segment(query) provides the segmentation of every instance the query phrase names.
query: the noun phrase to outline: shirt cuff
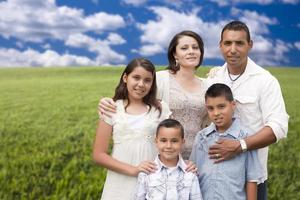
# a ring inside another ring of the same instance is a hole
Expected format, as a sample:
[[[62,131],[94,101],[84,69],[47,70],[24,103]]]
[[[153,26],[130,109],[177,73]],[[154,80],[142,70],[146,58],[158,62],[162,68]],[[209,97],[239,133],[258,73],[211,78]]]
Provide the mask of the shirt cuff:
[[[273,131],[276,138],[276,142],[280,141],[279,140],[287,137],[288,128],[287,124],[286,126],[282,125],[281,126],[277,124],[279,123],[274,122],[269,122],[264,125],[267,126],[271,127],[271,128]]]

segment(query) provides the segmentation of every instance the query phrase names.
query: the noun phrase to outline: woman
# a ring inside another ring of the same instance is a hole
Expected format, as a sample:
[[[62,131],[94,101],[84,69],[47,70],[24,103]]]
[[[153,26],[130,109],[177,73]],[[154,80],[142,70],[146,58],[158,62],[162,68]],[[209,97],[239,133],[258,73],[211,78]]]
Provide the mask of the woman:
[[[166,70],[157,72],[157,83],[158,89],[157,98],[163,100],[168,104],[172,114],[170,117],[179,121],[184,126],[186,143],[182,155],[184,159],[189,159],[193,143],[196,133],[208,124],[208,120],[205,108],[204,99],[204,95],[206,88],[204,80],[196,76],[196,69],[202,64],[204,53],[204,45],[201,37],[196,33],[192,31],[182,31],[174,36],[170,43],[168,50],[168,58],[169,64]],[[100,113],[104,113],[105,115],[109,115],[109,112],[115,112],[115,106],[113,100],[106,98],[100,100],[99,109]]]

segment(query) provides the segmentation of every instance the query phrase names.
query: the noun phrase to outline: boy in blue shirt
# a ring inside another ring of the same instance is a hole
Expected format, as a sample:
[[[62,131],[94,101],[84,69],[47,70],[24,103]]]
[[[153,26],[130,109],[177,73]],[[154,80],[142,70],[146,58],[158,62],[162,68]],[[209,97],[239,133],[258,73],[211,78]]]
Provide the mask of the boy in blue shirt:
[[[239,140],[243,146],[244,140],[242,139],[249,135],[246,128],[243,126],[237,118],[233,118],[234,110],[236,106],[231,90],[227,85],[217,83],[208,88],[205,95],[205,103],[209,118],[213,123],[209,126],[198,133],[195,140],[190,158],[197,166],[198,170],[200,186],[204,200],[217,200],[221,199],[228,200],[241,200],[245,199],[250,200],[256,200],[257,194],[257,184],[262,177],[262,169],[259,163],[256,150],[244,152],[231,159],[216,164],[209,156],[208,152],[209,146],[213,144],[220,139],[225,139]],[[216,159],[220,159],[222,155],[214,155]]]
[[[182,125],[177,120],[171,119],[166,119],[159,124],[156,133],[155,143],[159,153],[154,162],[157,164],[157,171],[148,175],[145,173],[140,173],[138,177],[137,190],[136,188],[135,200],[176,200],[174,199],[183,200],[202,200],[201,193],[197,176],[194,173],[185,171],[186,165],[181,156],[181,152],[184,145],[184,131]]]

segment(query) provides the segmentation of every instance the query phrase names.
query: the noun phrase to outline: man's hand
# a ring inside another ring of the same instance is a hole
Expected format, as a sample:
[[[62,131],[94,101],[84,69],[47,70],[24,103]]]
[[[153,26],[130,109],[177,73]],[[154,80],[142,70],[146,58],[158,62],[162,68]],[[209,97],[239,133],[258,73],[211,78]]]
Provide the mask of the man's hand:
[[[107,97],[103,97],[105,98],[100,99],[98,106],[98,113],[100,118],[104,115],[108,117],[111,117],[114,112],[115,114],[116,110],[116,106],[114,101],[113,100],[113,99]]]
[[[210,146],[209,151],[209,156],[211,159],[215,159],[214,163],[218,163],[223,161],[228,160],[232,158],[243,151],[241,149],[240,142],[237,140],[221,139],[214,144],[215,145]]]

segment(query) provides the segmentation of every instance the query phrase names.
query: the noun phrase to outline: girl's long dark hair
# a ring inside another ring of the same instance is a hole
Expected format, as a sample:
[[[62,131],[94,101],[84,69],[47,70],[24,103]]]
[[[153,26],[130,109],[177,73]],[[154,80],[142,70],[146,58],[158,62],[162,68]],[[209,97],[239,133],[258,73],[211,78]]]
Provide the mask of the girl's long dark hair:
[[[156,73],[155,68],[151,61],[148,60],[144,58],[136,58],[129,62],[122,74],[118,85],[115,90],[115,94],[113,98],[114,101],[121,99],[125,99],[129,102],[128,103],[125,108],[125,111],[128,106],[129,106],[130,102],[128,96],[128,92],[126,84],[123,80],[123,77],[126,73],[127,77],[136,67],[141,67],[152,74],[153,78],[153,80],[152,85],[148,94],[142,99],[144,103],[150,107],[149,111],[151,110],[152,106],[159,110],[160,115],[161,113],[161,103],[157,100],[156,95],[157,91],[156,78]]]

